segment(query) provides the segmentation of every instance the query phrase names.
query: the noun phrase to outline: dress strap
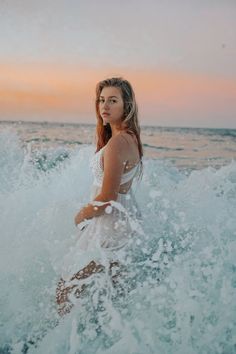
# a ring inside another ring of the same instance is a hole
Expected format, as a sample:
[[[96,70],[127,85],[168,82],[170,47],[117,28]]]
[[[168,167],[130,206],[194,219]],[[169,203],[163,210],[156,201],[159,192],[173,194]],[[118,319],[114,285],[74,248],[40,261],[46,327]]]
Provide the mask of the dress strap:
[[[137,172],[140,165],[140,162],[138,162],[132,169],[127,172],[123,173],[121,179],[121,184],[124,184],[128,182],[134,178]]]

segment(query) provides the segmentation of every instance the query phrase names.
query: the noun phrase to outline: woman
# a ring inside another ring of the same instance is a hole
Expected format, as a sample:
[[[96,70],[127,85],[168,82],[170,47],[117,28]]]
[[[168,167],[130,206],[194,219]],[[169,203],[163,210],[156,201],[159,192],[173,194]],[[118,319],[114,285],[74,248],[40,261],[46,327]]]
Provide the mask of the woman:
[[[104,269],[105,258],[109,260],[109,270],[118,265],[117,261],[119,250],[123,249],[135,232],[132,220],[136,220],[140,215],[131,187],[133,179],[137,174],[141,172],[143,151],[140,136],[140,129],[138,119],[138,111],[134,92],[129,82],[121,78],[111,78],[99,82],[96,87],[97,142],[97,150],[91,162],[94,179],[91,202],[82,208],[75,217],[75,224],[80,228],[79,237],[74,246],[65,258],[64,267],[65,271],[57,287],[57,302],[59,306],[59,313],[63,314],[70,311],[72,304],[69,299],[69,294],[78,297],[83,289],[78,287],[78,282]]]

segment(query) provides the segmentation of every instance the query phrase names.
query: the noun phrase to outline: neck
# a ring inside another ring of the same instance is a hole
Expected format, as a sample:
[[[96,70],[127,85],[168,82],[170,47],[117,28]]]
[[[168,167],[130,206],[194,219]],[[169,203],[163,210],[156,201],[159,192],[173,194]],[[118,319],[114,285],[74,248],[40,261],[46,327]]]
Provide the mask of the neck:
[[[110,125],[112,133],[112,136],[114,136],[118,135],[121,131],[125,130],[125,127],[121,125],[117,126],[119,125]]]

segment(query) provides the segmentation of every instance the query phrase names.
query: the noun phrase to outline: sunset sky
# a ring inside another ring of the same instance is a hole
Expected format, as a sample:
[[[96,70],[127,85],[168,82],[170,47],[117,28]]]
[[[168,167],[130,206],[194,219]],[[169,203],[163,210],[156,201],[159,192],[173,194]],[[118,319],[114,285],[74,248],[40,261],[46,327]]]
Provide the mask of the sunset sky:
[[[54,0],[43,1],[25,0],[0,0],[0,120],[50,121],[95,123],[94,101],[95,95],[95,86],[98,81],[111,76],[122,76],[130,81],[135,91],[139,108],[140,123],[162,126],[227,127],[236,129],[236,0],[230,0],[171,0],[98,0]]]

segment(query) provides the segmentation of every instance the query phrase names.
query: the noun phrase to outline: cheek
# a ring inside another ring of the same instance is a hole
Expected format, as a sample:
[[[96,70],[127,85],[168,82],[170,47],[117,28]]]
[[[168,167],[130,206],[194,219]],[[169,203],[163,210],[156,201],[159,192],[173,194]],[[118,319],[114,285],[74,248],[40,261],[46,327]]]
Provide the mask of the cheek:
[[[117,112],[119,112],[119,114],[123,114],[124,110],[123,105],[119,105],[121,106],[117,107]]]

